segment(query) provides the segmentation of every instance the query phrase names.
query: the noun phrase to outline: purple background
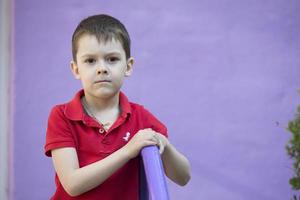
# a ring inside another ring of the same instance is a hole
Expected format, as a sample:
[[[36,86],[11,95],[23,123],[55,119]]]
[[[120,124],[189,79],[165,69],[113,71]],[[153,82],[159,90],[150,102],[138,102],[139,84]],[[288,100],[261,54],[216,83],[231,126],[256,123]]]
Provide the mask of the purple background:
[[[190,159],[192,167],[192,179],[186,187],[180,187],[168,181],[171,200],[221,199],[226,200],[275,200],[290,199],[292,193],[288,181],[292,174],[291,162],[288,158],[284,147],[289,137],[286,128],[288,120],[292,119],[297,107],[300,103],[298,91],[300,84],[300,25],[299,0],[243,0],[192,0],[188,1],[172,0],[161,1],[155,0],[104,1],[78,0],[69,1],[53,0],[15,0],[16,64],[15,68],[14,159],[14,195],[17,200],[35,200],[48,199],[54,191],[54,172],[51,160],[44,155],[43,150],[48,114],[53,105],[70,100],[81,84],[72,77],[69,67],[71,56],[70,39],[76,25],[82,18],[99,13],[108,13],[120,19],[126,26],[132,38],[132,53],[136,60],[133,76],[128,79],[123,89],[131,100],[143,104],[168,126],[171,142]]]

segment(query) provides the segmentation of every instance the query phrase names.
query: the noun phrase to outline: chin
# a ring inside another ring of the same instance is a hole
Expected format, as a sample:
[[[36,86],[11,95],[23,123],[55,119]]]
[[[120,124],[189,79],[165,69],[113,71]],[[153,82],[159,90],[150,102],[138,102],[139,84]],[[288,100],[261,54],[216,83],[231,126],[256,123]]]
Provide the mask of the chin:
[[[95,94],[96,97],[105,99],[114,97],[115,95],[119,93],[119,89],[118,91],[106,90],[99,90],[101,91],[97,91]]]

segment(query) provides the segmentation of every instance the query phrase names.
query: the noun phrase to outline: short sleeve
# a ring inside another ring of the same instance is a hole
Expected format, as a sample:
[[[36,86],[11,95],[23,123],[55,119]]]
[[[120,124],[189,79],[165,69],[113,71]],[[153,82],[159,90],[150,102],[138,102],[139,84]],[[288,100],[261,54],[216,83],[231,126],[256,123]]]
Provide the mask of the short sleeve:
[[[67,147],[75,147],[74,137],[73,137],[68,120],[65,116],[63,111],[63,107],[62,105],[60,106],[55,106],[51,111],[48,120],[48,125],[46,135],[46,142],[44,147],[45,155],[51,157],[51,150],[58,148]]]
[[[166,126],[153,115],[153,114],[143,107],[143,115],[145,123],[145,127],[148,127],[159,133],[160,133],[165,136],[168,137],[168,131]]]

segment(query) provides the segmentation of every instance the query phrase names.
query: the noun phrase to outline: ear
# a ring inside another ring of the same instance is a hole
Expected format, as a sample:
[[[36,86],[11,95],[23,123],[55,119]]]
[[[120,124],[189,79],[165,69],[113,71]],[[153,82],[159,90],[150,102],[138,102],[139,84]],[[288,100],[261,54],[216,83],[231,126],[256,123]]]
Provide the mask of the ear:
[[[127,77],[131,75],[133,70],[134,59],[135,58],[131,57],[127,60],[127,65],[125,73],[126,78]]]
[[[75,61],[72,60],[70,63],[71,70],[73,74],[76,79],[80,79],[80,75],[78,67]]]

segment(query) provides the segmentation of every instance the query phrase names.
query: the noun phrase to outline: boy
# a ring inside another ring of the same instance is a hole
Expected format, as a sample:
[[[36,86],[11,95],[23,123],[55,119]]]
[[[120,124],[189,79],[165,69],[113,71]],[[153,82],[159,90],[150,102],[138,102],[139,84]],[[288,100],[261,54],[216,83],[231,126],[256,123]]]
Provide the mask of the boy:
[[[71,64],[71,69],[76,79],[81,81],[83,90],[79,91],[69,103],[55,106],[52,110],[49,117],[45,148],[45,154],[52,157],[53,163],[56,173],[56,191],[52,199],[57,200],[79,199],[124,200],[139,200],[139,161],[138,154],[143,147],[151,145],[158,145],[160,150],[165,172],[170,179],[180,185],[184,185],[190,180],[189,162],[183,155],[178,152],[168,140],[166,127],[160,122],[148,111],[140,105],[129,102],[126,96],[120,91],[124,78],[131,75],[134,60],[130,55],[130,38],[123,24],[113,17],[106,15],[96,15],[87,18],[80,22],[73,34],[72,43],[73,60]]]

